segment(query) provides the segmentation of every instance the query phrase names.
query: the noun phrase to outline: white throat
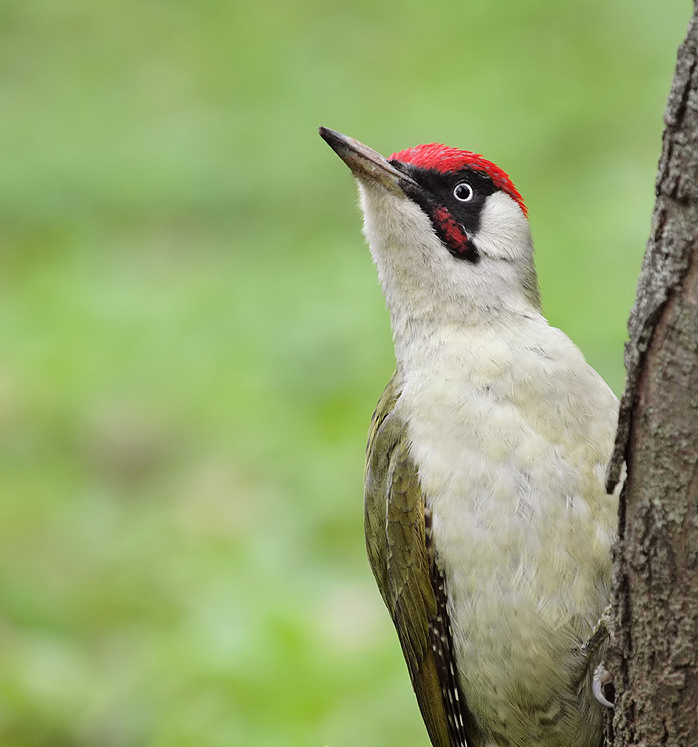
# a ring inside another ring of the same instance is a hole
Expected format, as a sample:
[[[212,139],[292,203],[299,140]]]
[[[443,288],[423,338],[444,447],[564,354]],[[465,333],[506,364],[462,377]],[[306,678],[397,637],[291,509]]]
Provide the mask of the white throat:
[[[503,325],[511,327],[511,320],[529,315],[539,316],[537,282],[532,260],[532,242],[528,222],[516,203],[504,193],[492,194],[483,210],[480,229],[475,237],[482,259],[476,264],[452,256],[437,236],[428,217],[418,205],[409,199],[394,195],[372,181],[359,179],[359,190],[364,219],[364,232],[369,244],[390,313],[398,363],[408,363],[404,359],[417,337],[436,344],[452,330]]]

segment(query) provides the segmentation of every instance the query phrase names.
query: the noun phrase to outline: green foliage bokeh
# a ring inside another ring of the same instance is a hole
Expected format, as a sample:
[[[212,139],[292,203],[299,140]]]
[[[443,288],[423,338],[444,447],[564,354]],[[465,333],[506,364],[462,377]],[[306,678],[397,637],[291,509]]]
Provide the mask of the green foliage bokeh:
[[[386,153],[425,141],[439,141],[481,152],[508,170],[529,206],[546,314],[575,340],[618,393],[623,383],[622,345],[651,214],[663,113],[676,55],[690,11],[689,3],[592,0],[570,5],[544,0],[325,3],[303,0],[291,2],[5,0],[0,12],[0,745],[222,745],[314,747],[423,746],[426,742],[397,642],[364,559],[361,506],[363,448],[368,418],[393,364],[387,315],[360,228],[351,175],[315,133],[319,123],[339,129]]]

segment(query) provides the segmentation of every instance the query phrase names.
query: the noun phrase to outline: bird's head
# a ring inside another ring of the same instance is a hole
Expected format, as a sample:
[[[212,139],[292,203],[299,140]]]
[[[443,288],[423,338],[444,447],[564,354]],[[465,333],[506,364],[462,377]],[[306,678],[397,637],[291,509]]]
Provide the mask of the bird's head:
[[[387,159],[361,143],[340,133],[321,127],[320,134],[349,167],[357,180],[364,217],[364,229],[380,278],[397,335],[401,326],[412,325],[419,320],[463,324],[484,322],[503,313],[525,313],[540,306],[537,278],[533,262],[533,247],[526,209],[521,196],[505,172],[493,163],[474,153],[438,144],[421,145],[398,152]]]

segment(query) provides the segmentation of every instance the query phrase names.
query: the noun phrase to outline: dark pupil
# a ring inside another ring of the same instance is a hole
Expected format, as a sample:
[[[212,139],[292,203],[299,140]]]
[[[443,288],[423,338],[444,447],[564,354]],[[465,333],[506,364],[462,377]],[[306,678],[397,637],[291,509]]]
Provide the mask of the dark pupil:
[[[462,184],[457,186],[456,191],[456,196],[459,198],[464,200],[469,198],[471,192],[471,188],[467,184]]]

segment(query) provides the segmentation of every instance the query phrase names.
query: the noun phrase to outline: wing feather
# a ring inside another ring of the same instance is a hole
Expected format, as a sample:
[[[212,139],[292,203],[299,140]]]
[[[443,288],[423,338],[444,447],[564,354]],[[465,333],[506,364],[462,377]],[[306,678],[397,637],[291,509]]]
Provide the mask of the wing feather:
[[[382,596],[396,627],[420,709],[433,747],[468,747],[465,729],[468,713],[453,668],[451,632],[445,601],[444,581],[436,566],[433,551],[429,551],[425,515],[425,503],[416,466],[411,458],[404,425],[395,409],[400,395],[399,378],[397,372],[384,391],[373,417],[369,434],[365,479],[365,524],[367,549],[370,563]]]

